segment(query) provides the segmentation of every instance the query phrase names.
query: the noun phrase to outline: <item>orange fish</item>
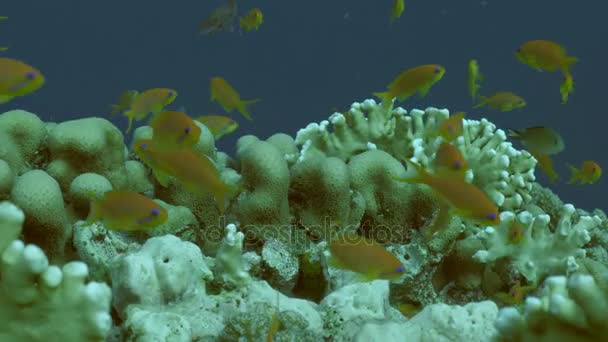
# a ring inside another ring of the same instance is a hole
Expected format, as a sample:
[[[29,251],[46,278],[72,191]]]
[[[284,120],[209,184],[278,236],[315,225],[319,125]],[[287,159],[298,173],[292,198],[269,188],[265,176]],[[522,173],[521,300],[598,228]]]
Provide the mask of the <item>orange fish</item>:
[[[516,220],[514,220],[509,226],[507,234],[508,240],[510,244],[518,244],[523,241],[524,235],[524,229],[522,225]]]
[[[577,57],[568,56],[565,49],[558,43],[547,40],[533,40],[525,43],[520,46],[515,53],[518,60],[527,65],[539,71],[551,71],[562,70],[563,74],[568,74],[570,66],[578,60]]]
[[[600,178],[602,174],[602,170],[600,166],[595,162],[591,160],[586,160],[588,161],[584,161],[579,169],[569,164],[568,165],[572,172],[572,176],[568,182],[570,184],[580,180],[580,184],[592,184],[596,182]]]
[[[535,289],[535,286],[521,286],[519,279],[511,288],[507,294],[502,292],[497,294],[496,297],[503,302],[509,305],[518,305],[524,302],[526,294]]]
[[[175,149],[181,147],[190,147],[197,143],[201,134],[201,130],[189,116],[182,112],[165,111],[160,113],[150,120],[149,124],[153,130],[153,138],[160,148]]]
[[[167,211],[158,204],[149,198],[137,192],[123,191],[111,191],[105,193],[102,199],[92,201],[89,215],[87,219],[87,223],[92,223],[96,221],[102,220],[106,228],[116,230],[140,230],[155,227],[164,223],[168,217]]]
[[[554,183],[559,176],[555,170],[553,165],[553,161],[550,155],[540,152],[532,151],[532,150],[528,152],[530,152],[535,159],[537,159],[538,167],[546,174],[549,179],[550,183]]]
[[[232,188],[220,179],[220,174],[215,166],[208,157],[195,152],[192,149],[184,148],[168,151],[158,147],[154,140],[145,139],[134,142],[134,150],[141,160],[151,168],[156,178],[161,185],[166,187],[169,183],[169,177],[173,177],[189,192],[200,195],[214,194],[220,213],[223,214],[225,205],[225,199],[226,193]]]
[[[404,101],[415,93],[418,93],[420,97],[423,97],[429,92],[430,88],[442,78],[445,72],[445,68],[440,65],[430,64],[428,65],[421,65],[404,71],[389,84],[386,92],[382,92],[374,93],[374,95],[381,99],[386,103],[390,103],[394,97],[400,101]]]
[[[442,121],[438,128],[436,135],[440,136],[448,142],[452,142],[460,136],[462,136],[463,130],[463,119],[466,113],[462,112],[458,112],[450,116],[446,119]]]
[[[247,100],[248,101],[241,100],[239,93],[224,79],[220,77],[213,77],[210,82],[211,100],[214,101],[218,101],[222,106],[226,112],[230,113],[235,109],[249,120],[252,120],[247,108],[248,105],[258,102],[261,99]]]
[[[449,143],[443,142],[436,153],[433,163],[434,171],[436,175],[453,176],[460,179],[464,179],[465,173],[468,168],[468,164],[459,149]]]
[[[500,219],[497,206],[494,203],[486,194],[474,185],[453,177],[437,176],[430,174],[419,165],[407,159],[407,171],[405,177],[393,177],[394,180],[402,182],[422,183],[431,187],[437,195],[446,201],[457,215],[471,220],[479,224],[490,226],[494,226],[500,224]]]
[[[331,254],[330,262],[334,267],[359,273],[362,280],[369,281],[376,279],[386,279],[391,280],[396,279],[404,274],[405,268],[399,260],[391,253],[386,250],[382,245],[353,233],[347,233],[339,236],[329,243],[329,250]]]
[[[128,126],[126,130],[126,134],[130,132],[133,120],[138,121],[144,119],[149,114],[156,115],[162,111],[164,107],[172,103],[175,99],[177,95],[176,91],[172,89],[162,88],[152,88],[154,89],[149,89],[137,95],[132,101],[129,110],[125,111],[124,114],[128,119]]]
[[[0,104],[7,102],[16,97],[26,95],[40,88],[45,82],[44,76],[36,69],[20,61],[7,58],[0,58]]]
[[[194,119],[204,124],[210,131],[213,135],[216,141],[223,136],[228,134],[232,132],[238,128],[238,123],[230,118],[225,116],[211,115],[207,115],[205,116],[198,117]]]

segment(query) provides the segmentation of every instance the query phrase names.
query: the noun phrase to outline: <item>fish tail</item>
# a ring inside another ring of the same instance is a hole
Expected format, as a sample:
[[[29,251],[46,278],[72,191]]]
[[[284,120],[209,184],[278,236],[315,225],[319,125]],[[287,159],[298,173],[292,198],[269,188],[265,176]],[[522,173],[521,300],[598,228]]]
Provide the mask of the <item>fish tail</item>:
[[[257,102],[261,101],[261,99],[252,99],[254,100],[241,101],[239,104],[238,109],[241,114],[246,117],[249,121],[253,121],[253,120],[248,111],[247,106],[248,106]]]
[[[125,132],[127,134],[129,134],[132,127],[132,125],[134,117],[134,113],[130,112],[132,111],[128,111],[124,113],[128,118],[128,124],[127,128]]]
[[[0,104],[2,104],[10,101],[13,97],[14,96],[6,95],[1,95],[0,93]]]
[[[507,128],[507,136],[513,139],[515,139],[519,140],[520,138],[520,133],[519,131],[515,129]]]
[[[571,170],[572,174],[571,178],[569,179],[568,184],[571,184],[575,182],[580,178],[580,174],[578,169],[575,167],[569,164],[568,163],[567,167]]]
[[[487,97],[481,95],[477,95],[479,102],[472,107],[474,109],[479,108],[486,104],[487,98]]]
[[[571,57],[566,57],[566,59],[561,69],[565,77],[566,76],[570,74],[569,68],[571,67],[572,64],[578,62],[578,58],[573,56],[569,56]]]
[[[86,220],[86,224],[89,225],[97,221],[101,218],[101,214],[100,205],[98,201],[92,198],[91,199],[89,213]]]

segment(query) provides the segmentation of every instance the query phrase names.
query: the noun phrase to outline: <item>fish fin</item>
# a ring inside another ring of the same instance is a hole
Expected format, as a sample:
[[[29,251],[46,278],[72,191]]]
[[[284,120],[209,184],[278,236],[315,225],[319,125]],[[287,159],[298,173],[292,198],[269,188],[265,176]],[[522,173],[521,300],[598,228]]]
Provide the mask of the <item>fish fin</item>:
[[[252,99],[254,100],[241,101],[238,106],[238,110],[247,120],[252,121],[254,121],[253,120],[249,113],[247,109],[247,106],[255,103],[261,101],[261,99]]]
[[[0,51],[6,51],[10,48],[7,47],[0,47]]]
[[[407,166],[406,173],[404,177],[391,177],[394,181],[413,183],[424,183],[426,178],[428,176],[428,172],[420,165],[407,159],[403,159],[405,160]]]
[[[578,169],[572,165],[571,164],[567,164],[568,168],[571,170],[572,174],[571,178],[569,179],[568,184],[571,184],[575,182],[579,179],[580,179],[580,174]]]
[[[383,102],[389,102],[393,99],[390,96],[389,92],[388,91],[386,92],[374,92],[373,95],[380,99]]]
[[[6,95],[0,95],[0,104],[6,103],[6,102],[10,101],[13,97],[14,96]]]
[[[166,173],[159,171],[155,168],[152,169],[152,170],[155,177],[161,186],[166,187],[169,185],[170,179],[169,175],[166,174]]]
[[[418,95],[421,97],[425,97],[427,95],[431,88],[433,84],[432,83],[423,87],[418,90]]]
[[[440,201],[437,215],[434,220],[430,225],[426,227],[426,234],[429,239],[433,237],[435,233],[445,230],[445,229],[450,222],[452,217],[452,212],[451,208],[448,203],[444,201]]]
[[[332,255],[330,255],[328,262],[330,266],[331,266],[337,269],[346,269],[345,265],[337,258]]]

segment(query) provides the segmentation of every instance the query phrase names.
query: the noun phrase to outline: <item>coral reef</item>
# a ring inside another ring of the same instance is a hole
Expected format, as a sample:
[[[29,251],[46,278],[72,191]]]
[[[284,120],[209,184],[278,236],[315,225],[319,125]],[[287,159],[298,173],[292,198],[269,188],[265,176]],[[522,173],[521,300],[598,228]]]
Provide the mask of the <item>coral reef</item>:
[[[442,204],[429,186],[398,182],[392,179],[405,172],[404,158],[430,169],[443,139],[436,130],[451,115],[447,109],[406,110],[366,100],[298,131],[295,138],[281,132],[264,139],[249,135],[240,137],[234,158],[216,148],[212,133],[200,121],[201,135],[193,150],[208,157],[230,190],[226,197],[226,211],[221,215],[213,195],[193,195],[178,182],[159,183],[154,173],[126,146],[121,131],[104,118],[87,118],[58,123],[45,123],[34,114],[18,109],[0,115],[0,201],[0,340],[55,341],[221,341],[249,340],[304,341],[491,341],[593,341],[607,332],[601,320],[608,314],[608,219],[601,210],[586,212],[566,203],[535,181],[536,159],[527,151],[514,148],[503,131],[487,120],[463,119],[463,134],[452,143],[468,162],[465,179],[486,193],[500,210],[500,225],[484,227],[454,214],[436,235],[425,234],[441,213]],[[334,267],[329,258],[328,246],[335,235],[350,231],[380,243],[406,267],[399,279],[362,282],[355,273]],[[166,222],[144,231],[114,231],[97,222],[85,222],[92,199],[112,190],[129,190],[145,194],[169,214]],[[152,138],[152,128],[143,125],[135,130],[134,140]]]

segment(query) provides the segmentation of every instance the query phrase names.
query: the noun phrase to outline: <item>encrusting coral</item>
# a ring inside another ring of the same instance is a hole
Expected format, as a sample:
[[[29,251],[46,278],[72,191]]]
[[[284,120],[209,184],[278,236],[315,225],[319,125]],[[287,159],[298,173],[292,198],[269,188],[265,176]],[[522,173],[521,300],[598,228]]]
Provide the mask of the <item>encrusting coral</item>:
[[[274,340],[318,341],[324,338],[355,341],[448,340],[487,341],[492,338],[515,341],[545,340],[582,331],[579,341],[589,341],[606,332],[600,321],[608,312],[606,292],[608,281],[608,219],[602,211],[585,212],[561,201],[535,181],[536,160],[528,151],[515,149],[503,131],[487,120],[463,119],[463,134],[452,142],[468,162],[464,180],[480,188],[499,207],[501,224],[493,227],[478,225],[454,213],[434,236],[426,233],[443,208],[434,191],[425,185],[398,182],[393,179],[406,172],[404,160],[414,161],[430,169],[444,138],[436,132],[451,115],[447,109],[406,110],[366,100],[298,131],[295,138],[280,132],[264,140],[250,135],[239,138],[235,158],[217,150],[212,134],[200,121],[201,135],[192,149],[207,156],[228,188],[223,216],[213,195],[193,195],[177,181],[162,186],[143,161],[130,152],[119,129],[103,118],[88,118],[58,123],[45,123],[32,113],[18,110],[0,114],[0,201],[0,237],[0,340],[80,341],[83,335],[90,340],[126,341],[259,340],[269,339],[269,328],[279,322]],[[166,222],[145,231],[129,232],[108,230],[102,222],[86,222],[90,200],[115,189],[142,192],[168,213]],[[335,235],[351,231],[380,243],[405,267],[399,279],[361,282],[357,274],[334,266],[327,247]],[[152,127],[137,127],[134,140],[152,138]],[[398,307],[416,307],[414,311],[401,313]]]

